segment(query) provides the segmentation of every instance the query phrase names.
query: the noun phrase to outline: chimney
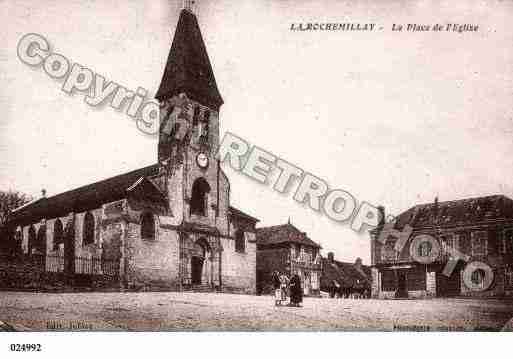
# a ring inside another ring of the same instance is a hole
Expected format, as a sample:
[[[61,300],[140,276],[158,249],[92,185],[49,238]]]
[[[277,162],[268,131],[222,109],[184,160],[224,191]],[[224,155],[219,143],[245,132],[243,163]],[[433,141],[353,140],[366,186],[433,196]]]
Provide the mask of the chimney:
[[[332,252],[328,252],[327,257],[328,257],[328,261],[331,263],[335,262],[334,261],[334,253]]]
[[[41,190],[42,198],[46,198],[46,189],[43,189]]]

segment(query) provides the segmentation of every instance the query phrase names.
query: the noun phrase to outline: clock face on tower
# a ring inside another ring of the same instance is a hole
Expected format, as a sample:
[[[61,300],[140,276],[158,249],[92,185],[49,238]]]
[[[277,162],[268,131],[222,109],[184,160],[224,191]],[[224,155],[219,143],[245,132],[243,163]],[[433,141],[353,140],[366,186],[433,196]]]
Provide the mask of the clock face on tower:
[[[208,157],[205,153],[201,152],[196,156],[196,161],[198,166],[201,168],[207,168],[208,166],[209,161]]]

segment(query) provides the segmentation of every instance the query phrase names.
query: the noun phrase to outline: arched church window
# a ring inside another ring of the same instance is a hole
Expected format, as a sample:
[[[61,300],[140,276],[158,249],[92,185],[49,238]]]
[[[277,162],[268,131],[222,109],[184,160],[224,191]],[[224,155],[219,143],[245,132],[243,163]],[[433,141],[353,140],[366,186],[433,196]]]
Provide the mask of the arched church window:
[[[89,212],[88,211],[85,215],[84,219],[83,230],[83,243],[84,245],[88,245],[94,243],[95,225],[95,220],[93,215]]]
[[[141,224],[141,238],[145,240],[155,240],[155,222],[153,214],[149,212],[147,212],[142,215]]]
[[[236,252],[245,252],[245,243],[244,232],[241,230],[237,230],[235,234],[235,248]]]
[[[15,235],[14,252],[17,256],[20,252],[21,253],[22,244],[23,240],[23,235],[21,227],[18,227],[16,230]]]
[[[54,224],[53,244],[53,250],[57,250],[58,249],[60,244],[63,243],[63,225],[60,219],[57,219]]]
[[[208,138],[209,136],[210,118],[210,112],[209,110],[205,110],[203,115],[202,134],[205,138]]]
[[[193,184],[192,188],[192,192],[190,208],[190,213],[195,215],[206,216],[207,212],[207,202],[208,194],[210,191],[210,187],[207,181],[203,178],[198,178]]]
[[[32,254],[33,249],[37,248],[36,247],[36,233],[35,229],[33,225],[31,225],[28,232],[28,254]]]
[[[40,254],[46,254],[46,228],[45,226],[41,226],[39,229],[37,234],[36,249]]]

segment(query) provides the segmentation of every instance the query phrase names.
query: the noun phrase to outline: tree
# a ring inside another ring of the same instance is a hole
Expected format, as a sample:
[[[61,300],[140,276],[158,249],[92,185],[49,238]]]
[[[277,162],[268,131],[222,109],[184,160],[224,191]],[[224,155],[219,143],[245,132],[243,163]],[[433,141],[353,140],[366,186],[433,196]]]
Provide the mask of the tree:
[[[11,212],[15,209],[31,201],[32,197],[26,194],[16,191],[9,190],[9,191],[0,191],[0,226],[6,223],[8,215]]]
[[[8,215],[15,209],[31,201],[32,199],[29,195],[16,191],[0,191],[0,254],[15,254],[20,244],[15,241],[14,233],[15,229],[7,225]]]

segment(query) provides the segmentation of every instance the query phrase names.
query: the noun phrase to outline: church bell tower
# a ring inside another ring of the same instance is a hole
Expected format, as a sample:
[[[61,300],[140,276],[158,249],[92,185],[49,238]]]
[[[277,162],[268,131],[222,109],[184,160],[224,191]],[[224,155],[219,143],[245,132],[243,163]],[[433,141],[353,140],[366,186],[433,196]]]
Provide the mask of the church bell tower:
[[[219,110],[223,101],[218,89],[211,65],[196,16],[192,11],[190,2],[186,1],[180,14],[174,37],[165,67],[164,72],[156,97],[160,104],[160,122],[158,152],[158,160],[161,168],[166,169],[171,185],[167,187],[174,192],[175,201],[178,193],[183,193],[183,205],[184,219],[196,218],[200,223],[210,219],[209,224],[219,215],[219,165],[214,157],[219,144]],[[175,187],[182,187],[183,190],[177,191]]]
[[[218,142],[218,113],[223,101],[218,89],[211,65],[201,33],[197,19],[191,8],[191,3],[187,0],[180,14],[174,37],[161,82],[156,97],[160,104],[160,133],[158,153],[159,163],[172,156],[173,144],[190,144],[204,147],[217,148]]]

